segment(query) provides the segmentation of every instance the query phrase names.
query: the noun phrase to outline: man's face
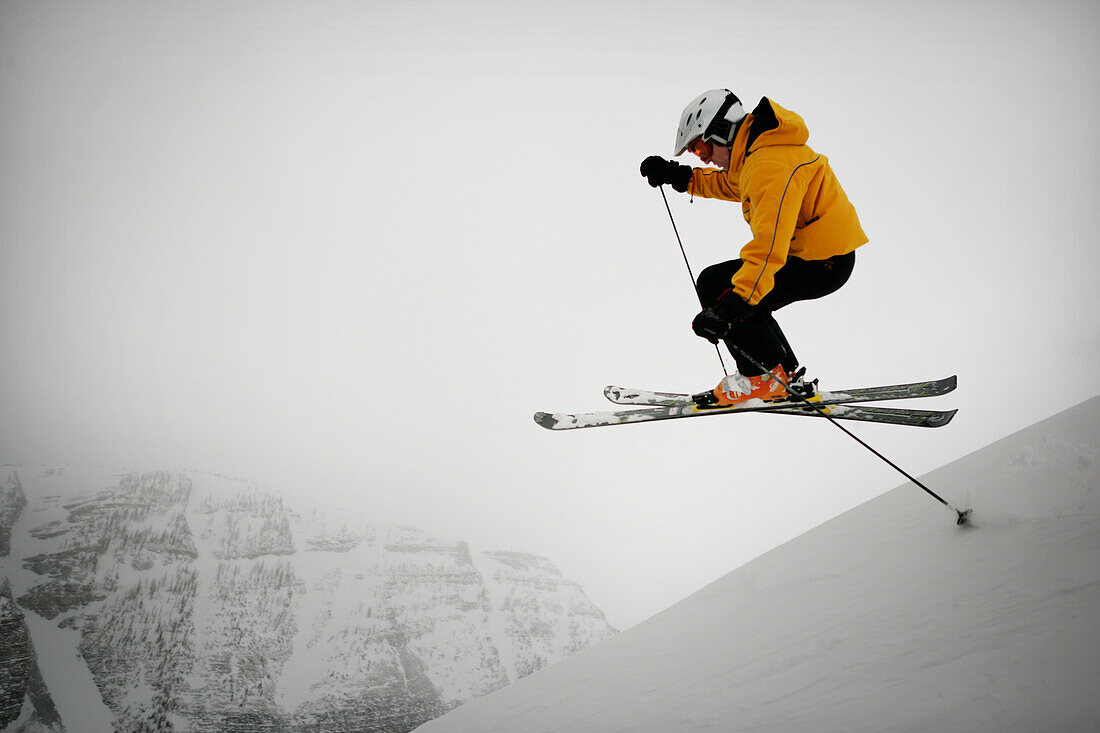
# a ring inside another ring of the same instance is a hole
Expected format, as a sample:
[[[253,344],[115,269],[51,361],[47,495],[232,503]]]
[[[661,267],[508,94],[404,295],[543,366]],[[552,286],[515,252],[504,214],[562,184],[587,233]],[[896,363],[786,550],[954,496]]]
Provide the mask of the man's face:
[[[717,166],[723,170],[729,170],[730,160],[730,148],[727,147],[717,146],[710,142],[704,141],[700,138],[696,138],[688,146],[687,150],[695,155],[705,164],[712,164]]]
[[[713,164],[725,171],[729,170],[730,166],[731,148],[720,146],[713,146],[713,151],[710,160],[704,162]]]

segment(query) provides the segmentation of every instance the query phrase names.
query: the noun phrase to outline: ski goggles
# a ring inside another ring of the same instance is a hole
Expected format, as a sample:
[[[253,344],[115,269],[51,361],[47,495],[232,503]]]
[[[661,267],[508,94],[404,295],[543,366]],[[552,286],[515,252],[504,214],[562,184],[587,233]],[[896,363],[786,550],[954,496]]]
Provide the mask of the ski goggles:
[[[691,141],[687,147],[687,151],[702,159],[709,159],[713,154],[713,145],[699,137]]]

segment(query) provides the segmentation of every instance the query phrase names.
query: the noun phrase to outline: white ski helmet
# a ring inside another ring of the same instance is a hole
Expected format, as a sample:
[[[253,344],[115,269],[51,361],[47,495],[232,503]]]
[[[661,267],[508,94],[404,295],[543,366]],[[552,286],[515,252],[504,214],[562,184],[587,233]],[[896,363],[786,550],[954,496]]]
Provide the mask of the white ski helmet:
[[[683,111],[677,132],[674,157],[681,155],[692,140],[701,137],[706,141],[713,140],[724,146],[731,145],[739,123],[743,120],[746,114],[740,101],[734,93],[727,89],[707,91],[696,98]]]

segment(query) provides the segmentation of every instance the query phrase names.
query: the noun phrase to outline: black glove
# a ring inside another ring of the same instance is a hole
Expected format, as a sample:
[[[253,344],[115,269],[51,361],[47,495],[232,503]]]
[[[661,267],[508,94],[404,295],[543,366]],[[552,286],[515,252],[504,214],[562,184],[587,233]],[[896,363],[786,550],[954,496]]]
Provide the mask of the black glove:
[[[748,304],[731,289],[722,293],[714,305],[703,309],[695,318],[692,325],[694,332],[699,336],[706,339],[715,344],[727,336],[734,326],[747,318],[753,312],[753,307]]]
[[[666,160],[659,156],[649,156],[642,163],[640,167],[641,175],[646,178],[651,186],[655,188],[667,183],[671,185],[674,190],[683,193],[687,191],[692,177],[693,168],[676,162]]]

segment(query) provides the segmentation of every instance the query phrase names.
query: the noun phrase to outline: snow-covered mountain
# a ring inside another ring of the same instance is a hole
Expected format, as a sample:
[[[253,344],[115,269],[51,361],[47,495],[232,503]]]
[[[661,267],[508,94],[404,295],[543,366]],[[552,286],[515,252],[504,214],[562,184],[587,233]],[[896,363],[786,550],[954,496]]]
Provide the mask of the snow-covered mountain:
[[[258,731],[279,730],[406,731],[466,701],[499,688],[614,634],[598,608],[546,558],[515,552],[470,553],[466,543],[442,540],[413,528],[379,524],[333,510],[297,506],[263,488],[208,475],[164,472],[111,475],[6,467],[0,475],[0,545],[7,567],[0,597],[0,730],[127,730]]]
[[[1100,731],[1100,396],[924,476],[958,506],[974,508],[973,527],[957,528],[953,516],[911,484],[899,487],[754,560],[664,612],[610,640],[422,726],[423,733],[585,733],[697,731]]]

